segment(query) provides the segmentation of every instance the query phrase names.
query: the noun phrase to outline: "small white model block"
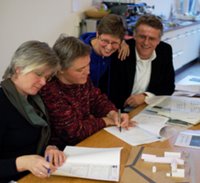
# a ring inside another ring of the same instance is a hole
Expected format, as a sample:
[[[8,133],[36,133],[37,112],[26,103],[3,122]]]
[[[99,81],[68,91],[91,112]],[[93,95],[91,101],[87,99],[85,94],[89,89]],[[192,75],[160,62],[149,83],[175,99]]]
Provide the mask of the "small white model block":
[[[164,156],[167,157],[177,158],[181,158],[181,153],[179,152],[164,152]]]
[[[179,158],[169,157],[158,157],[155,155],[146,154],[142,154],[141,159],[142,159],[147,162],[158,163],[167,163],[171,164],[171,162],[175,159],[177,163],[178,164],[182,165],[184,164],[184,160]]]
[[[156,173],[157,171],[157,170],[156,166],[152,166],[152,173]]]
[[[183,169],[178,169],[175,171],[170,172],[172,173],[172,177],[177,177],[184,178],[185,176],[185,170]]]
[[[166,174],[167,177],[170,177],[171,175],[170,171],[169,173],[168,171]]]
[[[177,163],[176,159],[173,159],[171,163],[171,170],[172,172],[177,171]]]

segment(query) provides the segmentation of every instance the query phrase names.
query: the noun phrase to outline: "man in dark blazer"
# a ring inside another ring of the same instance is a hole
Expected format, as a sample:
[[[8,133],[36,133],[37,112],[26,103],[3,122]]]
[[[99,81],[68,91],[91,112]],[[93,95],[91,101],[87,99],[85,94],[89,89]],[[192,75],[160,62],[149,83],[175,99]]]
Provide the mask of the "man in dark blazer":
[[[145,99],[152,96],[157,95],[170,95],[174,92],[175,84],[175,74],[173,66],[172,55],[172,47],[168,44],[161,41],[161,37],[163,33],[163,27],[162,23],[159,18],[153,15],[144,15],[139,18],[135,26],[133,39],[128,40],[127,42],[130,48],[130,56],[124,61],[113,60],[111,68],[111,87],[109,95],[110,100],[119,108],[123,109],[127,107],[135,107],[141,104],[145,103]]]

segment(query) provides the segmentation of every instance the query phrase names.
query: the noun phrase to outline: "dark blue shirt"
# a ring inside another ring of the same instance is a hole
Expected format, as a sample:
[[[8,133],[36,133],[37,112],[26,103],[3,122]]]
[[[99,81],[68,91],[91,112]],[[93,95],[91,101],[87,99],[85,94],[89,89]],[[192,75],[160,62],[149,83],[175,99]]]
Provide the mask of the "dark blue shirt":
[[[90,66],[90,77],[95,87],[101,88],[100,89],[104,92],[105,90],[107,94],[109,92],[110,80],[110,68],[112,57],[112,56],[107,57],[103,57],[97,54],[92,47],[91,42],[92,39],[96,38],[96,33],[94,32],[89,32],[81,35],[80,38],[82,41],[88,45],[90,45],[92,49],[91,51],[90,58],[91,59]],[[101,86],[103,86],[105,87],[103,90]]]

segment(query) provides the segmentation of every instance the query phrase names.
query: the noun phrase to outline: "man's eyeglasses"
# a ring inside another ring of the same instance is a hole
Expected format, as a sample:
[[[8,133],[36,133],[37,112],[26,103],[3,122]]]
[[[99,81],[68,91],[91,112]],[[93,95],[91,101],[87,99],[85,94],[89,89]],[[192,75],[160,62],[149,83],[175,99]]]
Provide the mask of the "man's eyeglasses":
[[[119,48],[120,47],[120,43],[118,42],[112,42],[107,39],[100,38],[102,37],[100,36],[98,37],[101,42],[101,43],[103,46],[107,46],[107,45],[111,44],[111,46],[115,48]]]
[[[159,39],[159,37],[155,37],[143,35],[137,34],[134,36],[138,38],[143,41],[149,40],[147,41],[151,42],[157,42]]]

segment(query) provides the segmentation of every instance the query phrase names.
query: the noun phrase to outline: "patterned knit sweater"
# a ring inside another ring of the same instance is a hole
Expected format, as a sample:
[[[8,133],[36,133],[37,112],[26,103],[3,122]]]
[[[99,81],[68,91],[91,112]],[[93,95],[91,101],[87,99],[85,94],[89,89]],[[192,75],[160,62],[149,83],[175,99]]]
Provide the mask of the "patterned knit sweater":
[[[74,145],[78,143],[101,129],[105,127],[105,123],[102,118],[106,116],[111,110],[116,110],[115,106],[108,100],[106,95],[102,94],[99,89],[94,87],[89,79],[86,84],[80,85],[76,84],[68,85],[61,83],[55,76],[51,81],[47,83],[40,93],[48,110],[50,118],[52,133],[51,143],[57,145],[61,150],[67,145]]]

